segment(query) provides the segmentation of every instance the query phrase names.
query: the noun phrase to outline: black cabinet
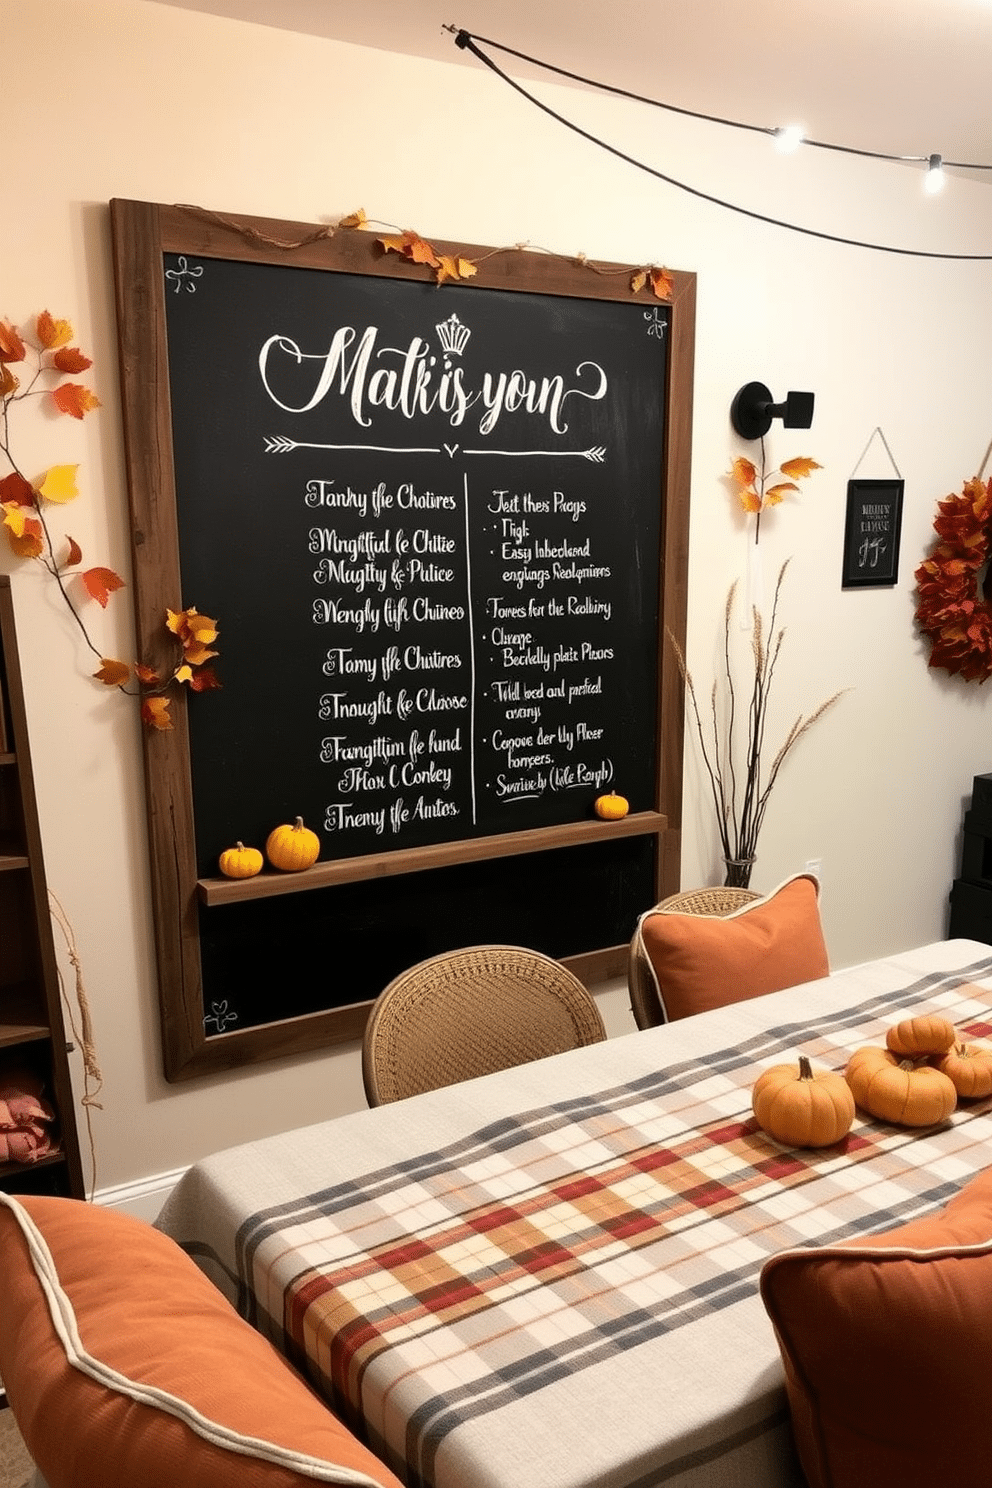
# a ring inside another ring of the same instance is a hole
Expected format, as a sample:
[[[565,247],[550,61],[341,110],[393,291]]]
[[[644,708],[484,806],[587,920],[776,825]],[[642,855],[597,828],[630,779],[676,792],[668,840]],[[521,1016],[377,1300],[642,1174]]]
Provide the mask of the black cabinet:
[[[948,938],[968,938],[992,944],[992,773],[974,776],[971,807],[965,812],[960,876],[954,880],[950,894],[951,910]]]

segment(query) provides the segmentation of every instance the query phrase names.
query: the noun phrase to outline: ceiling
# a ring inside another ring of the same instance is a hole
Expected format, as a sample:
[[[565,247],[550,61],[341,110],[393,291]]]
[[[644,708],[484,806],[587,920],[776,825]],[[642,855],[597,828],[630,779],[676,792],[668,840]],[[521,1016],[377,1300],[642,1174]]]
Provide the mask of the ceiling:
[[[992,0],[699,0],[494,0],[155,0],[186,9],[475,68],[483,66],[444,29],[449,24],[575,73],[684,108],[763,126],[800,123],[812,139],[896,155],[942,154],[945,160],[992,164],[992,112],[988,104],[992,55]],[[487,47],[497,64],[519,78],[551,76]],[[992,185],[992,170],[975,174]]]

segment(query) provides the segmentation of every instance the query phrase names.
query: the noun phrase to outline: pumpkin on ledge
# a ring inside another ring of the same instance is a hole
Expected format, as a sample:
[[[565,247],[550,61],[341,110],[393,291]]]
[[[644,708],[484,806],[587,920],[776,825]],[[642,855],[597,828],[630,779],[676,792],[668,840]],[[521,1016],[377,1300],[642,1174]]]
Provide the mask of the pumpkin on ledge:
[[[629,809],[629,803],[626,798],[611,791],[610,793],[599,796],[594,803],[595,814],[602,820],[620,820],[627,816]]]
[[[219,869],[223,876],[235,879],[244,879],[252,877],[261,872],[263,865],[263,854],[255,847],[247,847],[239,840],[235,846],[222,852],[219,858]]]
[[[294,825],[284,824],[277,827],[269,834],[266,842],[265,853],[272,866],[286,872],[299,872],[310,868],[317,859],[320,851],[320,841],[316,833],[305,826],[302,817],[297,816]]]

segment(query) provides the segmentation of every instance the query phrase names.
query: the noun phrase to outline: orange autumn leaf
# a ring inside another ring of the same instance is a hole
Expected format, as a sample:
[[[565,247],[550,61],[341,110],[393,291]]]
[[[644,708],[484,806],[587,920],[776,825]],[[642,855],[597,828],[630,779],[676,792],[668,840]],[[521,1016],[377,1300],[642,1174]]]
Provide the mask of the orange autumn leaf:
[[[742,489],[739,494],[740,505],[745,512],[752,513],[757,513],[761,511],[762,505],[760,496],[755,491]]]
[[[19,386],[19,381],[10,370],[6,363],[0,361],[0,398],[6,398],[14,393]]]
[[[191,640],[183,645],[184,660],[191,666],[196,667],[201,666],[208,660],[216,656],[218,652]]]
[[[738,485],[744,487],[753,487],[757,474],[757,470],[754,464],[745,457],[738,457],[732,462],[731,475]]]
[[[73,331],[71,323],[66,320],[56,319],[46,310],[38,315],[36,323],[36,333],[39,341],[44,349],[49,350],[65,346],[72,339]]]
[[[407,255],[415,263],[427,264],[433,267],[438,267],[438,260],[432,245],[413,232],[409,232],[403,235],[408,241]]]
[[[53,390],[52,397],[60,411],[81,420],[86,413],[101,406],[100,401],[91,391],[81,384],[67,383]]]
[[[110,687],[123,687],[130,678],[130,668],[127,664],[114,659],[101,658],[101,667],[94,675],[95,679]]]
[[[670,273],[665,269],[652,268],[650,274],[653,293],[658,298],[664,300],[670,300],[672,295],[673,283]]]
[[[40,525],[32,520],[22,536],[16,538],[13,534],[9,534],[9,545],[13,553],[19,558],[38,558],[42,556],[44,549]]]
[[[34,507],[35,503],[35,493],[29,482],[17,472],[13,472],[0,481],[0,504],[12,503],[17,505]]]
[[[365,228],[368,221],[364,208],[360,208],[341,219],[338,224],[339,228],[352,229]]]
[[[160,696],[143,698],[141,710],[143,721],[149,726],[158,730],[171,730],[173,726],[169,713],[170,699]]]
[[[193,653],[198,652],[218,638],[218,623],[210,617],[200,614],[194,606],[179,612],[166,611],[166,624],[168,629],[179,638],[182,645],[185,659],[195,665],[200,664]]]
[[[5,514],[3,520],[4,524],[12,536],[20,539],[28,530],[33,530],[40,534],[41,530],[40,522],[31,516],[32,507],[23,505],[17,501],[6,501],[1,505]]]
[[[188,684],[192,692],[201,692],[212,689],[219,689],[221,685],[211,667],[200,665],[194,666],[184,663],[177,668],[173,674],[174,680]],[[209,652],[209,657],[217,653]]]
[[[413,231],[407,230],[400,236],[383,237],[377,240],[386,252],[392,251],[413,262],[428,265],[434,268],[439,268],[439,260],[430,244]]]
[[[25,344],[18,331],[7,322],[0,321],[0,362],[15,362],[23,360],[26,354]]]
[[[69,545],[68,554],[63,566],[65,568],[73,567],[79,564],[82,558],[82,551],[76,540],[67,534],[67,540]]]
[[[36,486],[37,493],[53,503],[64,504],[76,498],[79,493],[75,481],[78,464],[53,466],[47,471]]]
[[[106,608],[111,593],[124,587],[124,581],[113,571],[103,567],[95,567],[85,571],[81,576],[87,592],[102,608]]]
[[[222,685],[211,667],[207,666],[200,666],[192,675],[189,681],[191,691],[198,693],[210,690],[220,689]]]
[[[441,284],[449,280],[456,281],[471,278],[477,273],[477,266],[469,260],[459,256],[441,255],[436,276],[436,283]]]
[[[673,285],[671,275],[667,269],[650,265],[635,271],[630,280],[630,286],[631,292],[637,294],[648,285],[656,298],[667,300],[671,299]]]
[[[42,528],[40,522],[28,514],[29,509],[12,502],[2,505],[5,513],[4,522],[10,547],[15,556],[22,558],[36,558],[43,554]]]
[[[777,484],[768,489],[765,495],[765,503],[771,505],[776,505],[780,503],[788,492],[797,492],[800,488],[791,482]]]
[[[86,356],[76,347],[68,347],[57,351],[53,357],[53,365],[63,373],[76,374],[83,372],[92,366],[92,360]]]
[[[783,474],[791,478],[804,478],[808,476],[815,470],[823,468],[818,462],[807,457],[797,457],[781,463],[779,468]]]
[[[136,663],[134,667],[134,671],[136,676],[141,683],[145,685],[157,685],[160,681],[159,674],[151,667],[147,665]]]

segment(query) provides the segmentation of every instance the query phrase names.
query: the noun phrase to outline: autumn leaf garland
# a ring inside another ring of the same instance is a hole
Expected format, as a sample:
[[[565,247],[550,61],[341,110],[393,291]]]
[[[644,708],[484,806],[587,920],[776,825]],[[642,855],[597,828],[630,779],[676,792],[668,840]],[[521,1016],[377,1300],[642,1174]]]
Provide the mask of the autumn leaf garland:
[[[0,511],[10,549],[17,558],[38,560],[55,582],[88,647],[102,664],[94,676],[100,684],[127,692],[132,679],[138,683],[144,721],[156,730],[172,728],[166,691],[176,681],[197,692],[220,686],[208,662],[218,653],[209,648],[217,637],[217,623],[192,609],[166,613],[166,628],[176,637],[181,653],[176,666],[164,676],[152,668],[101,656],[67,588],[67,581],[78,575],[86,596],[105,609],[112,594],[125,586],[114,570],[100,566],[81,568],[83,553],[76,539],[66,535],[64,556],[58,559],[48,523],[47,508],[65,506],[79,496],[76,480],[78,465],[55,465],[31,483],[14,460],[10,438],[10,414],[14,405],[30,397],[48,397],[58,413],[81,419],[101,405],[95,394],[84,384],[64,379],[84,373],[93,362],[71,343],[74,333],[70,321],[55,318],[47,310],[35,317],[33,337],[0,320],[0,448],[11,470],[0,481]]]
[[[432,244],[415,231],[409,229],[380,237],[376,240],[385,253],[394,253],[414,264],[427,266],[434,271],[435,282],[439,285],[449,282],[463,282],[478,275],[479,262],[462,255],[449,255],[438,253]],[[655,298],[665,301],[672,300],[673,280],[669,269],[653,265],[648,265],[633,271],[629,281],[630,291],[636,295],[647,288]],[[363,208],[359,209],[338,220],[337,229],[370,230],[371,224]],[[596,267],[582,254],[578,254],[578,261],[592,268]],[[495,249],[486,254],[486,258],[511,250]]]

